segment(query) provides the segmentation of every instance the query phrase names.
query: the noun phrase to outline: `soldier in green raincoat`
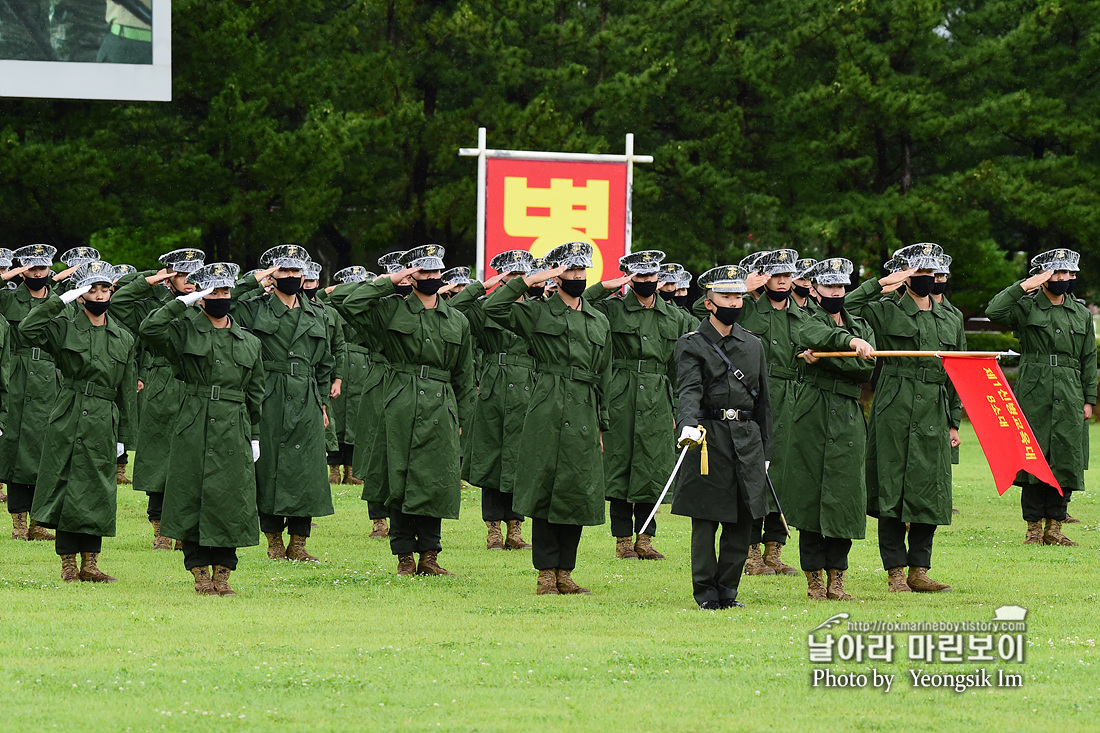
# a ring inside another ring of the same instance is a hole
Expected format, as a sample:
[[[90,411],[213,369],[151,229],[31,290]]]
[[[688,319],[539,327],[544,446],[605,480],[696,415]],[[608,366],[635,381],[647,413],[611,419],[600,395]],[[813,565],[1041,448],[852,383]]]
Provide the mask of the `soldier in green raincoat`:
[[[11,362],[6,368],[9,374],[8,392],[4,407],[6,415],[0,440],[0,477],[8,486],[7,506],[13,522],[12,538],[23,540],[53,540],[55,535],[27,520],[33,503],[42,449],[41,430],[47,421],[60,389],[60,378],[52,353],[42,348],[43,344],[30,341],[18,328],[18,324],[33,310],[43,304],[53,288],[50,269],[56,249],[50,245],[34,244],[13,251],[13,259],[20,264],[8,273],[13,277],[22,276],[23,282],[15,289],[0,290],[0,312],[9,324]]]
[[[153,350],[172,361],[180,380],[181,406],[171,424],[162,526],[165,532],[183,542],[184,567],[194,575],[196,593],[203,595],[236,595],[228,583],[230,573],[237,569],[237,548],[258,544],[255,461],[259,447],[261,409],[264,396],[264,374],[260,341],[230,318],[230,291],[240,270],[232,263],[213,263],[191,273],[187,278],[199,291],[178,296],[143,320],[140,334]],[[201,309],[191,306],[202,299]]]
[[[812,284],[806,275],[817,263],[816,259],[803,257],[797,260],[795,264],[796,268],[792,282],[791,300],[800,308],[810,313],[815,313],[819,307],[812,291]]]
[[[674,400],[675,366],[673,359],[677,339],[689,330],[680,311],[657,296],[659,268],[666,254],[655,249],[628,254],[618,261],[624,276],[595,284],[585,291],[584,298],[607,317],[611,329],[612,381],[608,410],[611,429],[604,433],[604,470],[612,536],[616,538],[616,556],[621,559],[665,559],[651,544],[656,532],[656,521],[642,527],[652,511],[675,462]],[[631,289],[623,296],[611,295],[628,283]]]
[[[684,322],[684,334],[696,327],[700,319],[692,314],[689,309],[691,304],[688,292],[693,277],[678,263],[661,263],[658,275],[658,294],[661,298]]]
[[[552,249],[544,258],[551,268],[515,279],[495,290],[485,302],[485,315],[526,340],[539,368],[519,441],[523,448],[514,474],[513,506],[516,511],[532,518],[533,565],[539,572],[536,594],[589,593],[571,579],[583,526],[603,524],[605,487],[601,433],[610,428],[609,405],[612,372],[609,323],[604,315],[583,300],[586,269],[592,266],[592,246],[585,242],[571,242]],[[530,286],[539,285],[554,277],[560,285],[554,296],[544,300],[520,300]]]
[[[327,301],[327,297],[319,297],[321,264],[316,262],[309,262],[304,272],[304,281],[302,292],[311,302],[321,305],[325,309],[328,322],[328,333],[331,352],[335,363],[332,385],[325,399],[328,421],[325,433],[330,485],[341,483],[340,466],[350,463],[352,449],[347,440],[347,403],[344,397],[344,389],[349,357],[345,335],[348,324]]]
[[[335,365],[330,348],[328,319],[324,307],[300,296],[303,280],[302,271],[310,260],[305,248],[289,243],[269,249],[261,257],[261,266],[268,268],[244,279],[234,290],[233,314],[238,322],[260,340],[265,374],[265,392],[260,427],[260,457],[257,463],[257,501],[261,529],[268,542],[268,556],[272,559],[317,562],[305,549],[313,517],[333,515],[331,488],[327,481],[325,441],[325,408],[322,397],[330,392]],[[260,284],[267,276],[274,276],[274,292],[264,292]],[[284,546],[283,529],[289,532],[290,542]]]
[[[767,359],[770,404],[772,413],[772,438],[776,456],[785,456],[793,425],[792,413],[797,392],[800,364],[797,355],[799,351],[799,326],[805,318],[805,310],[791,305],[793,277],[797,270],[798,253],[790,248],[763,253],[755,262],[756,271],[767,277],[762,298],[747,301],[738,324],[760,339]],[[754,530],[745,571],[748,575],[773,574],[797,575],[798,571],[783,562],[780,551],[787,541],[787,532],[777,507],[769,507],[769,512]],[[783,478],[773,478],[774,488],[781,504],[786,501]],[[762,557],[758,547],[762,541],[765,549]]]
[[[38,524],[57,530],[55,550],[61,559],[63,581],[111,582],[115,580],[97,567],[103,537],[116,535],[116,494],[115,465],[131,426],[136,383],[134,338],[120,323],[106,315],[111,295],[114,268],[106,262],[96,261],[79,266],[73,274],[73,288],[61,296],[52,295],[23,319],[18,328],[26,343],[38,343],[55,358],[63,383],[44,423],[35,426],[41,441],[42,450],[31,516]],[[80,298],[81,304],[71,307],[67,305]],[[81,566],[77,569],[76,555],[81,555]]]
[[[845,289],[854,268],[849,259],[829,258],[804,271],[819,295],[819,309],[803,317],[799,329],[800,342],[807,349],[796,401],[790,414],[792,424],[785,454],[777,459],[773,473],[777,485],[784,485],[783,505],[788,522],[799,529],[800,564],[808,583],[807,595],[812,600],[851,600],[843,585],[853,539],[865,538],[867,497],[865,476],[866,424],[860,400],[862,383],[869,381],[874,370],[872,330],[865,320],[844,311]],[[860,357],[814,359],[809,351],[856,351]],[[822,570],[828,575],[823,583]]]
[[[951,303],[946,294],[952,257],[945,254],[937,257],[934,272],[934,280],[932,292],[930,297],[949,312],[956,316],[965,326],[965,317],[961,310]],[[959,445],[953,445],[952,450],[952,465],[958,465],[960,460]],[[963,337],[957,347],[960,350],[966,350],[967,346],[964,327]],[[953,508],[953,513],[958,514],[959,510]]]
[[[868,515],[878,518],[879,548],[891,592],[936,592],[950,590],[950,586],[928,578],[935,527],[951,523],[951,448],[959,444],[958,429],[961,418],[961,403],[938,357],[899,357],[887,359],[882,367],[869,419],[867,466]],[[903,248],[894,254],[909,266],[878,280],[870,279],[846,297],[847,311],[868,320],[880,350],[956,351],[963,340],[963,326],[960,320],[929,297],[934,283],[933,269],[942,249],[936,244],[922,243]],[[881,297],[884,288],[895,288],[904,281],[907,292],[899,297]]]
[[[470,427],[464,434],[463,479],[482,491],[482,516],[488,530],[486,544],[488,550],[526,549],[531,547],[522,537],[523,515],[514,510],[512,489],[516,467],[523,447],[518,438],[534,388],[535,362],[524,339],[487,317],[485,313],[485,292],[500,283],[523,277],[535,269],[535,260],[528,251],[510,250],[493,257],[489,266],[499,273],[483,283],[472,282],[460,293],[450,299],[449,305],[467,316],[476,343],[485,357],[479,373],[477,398]],[[507,529],[506,534],[501,531],[502,521]]]
[[[389,362],[382,350],[380,334],[360,329],[345,318],[345,340],[349,353],[349,370],[357,374],[345,388],[350,391],[347,404],[345,436],[352,450],[350,459],[351,470],[344,469],[349,484],[363,485],[371,483],[368,463],[373,437],[382,420],[382,385]],[[386,506],[370,498],[368,487],[364,486],[362,497],[367,503],[369,517],[372,521],[371,538],[382,539],[389,537],[388,521],[389,513]],[[376,280],[376,275],[358,265],[338,271],[333,278],[341,284]],[[403,269],[397,261],[404,252],[392,252],[379,259],[379,265],[390,274]],[[326,289],[327,302],[334,303],[352,291],[345,289],[342,295],[335,295],[335,285]],[[396,297],[405,297],[401,291],[412,286],[407,283],[395,285]]]
[[[183,403],[181,387],[173,360],[167,355],[147,348],[140,333],[140,324],[149,314],[175,298],[195,291],[193,283],[187,282],[188,275],[203,266],[205,255],[200,249],[182,248],[163,254],[158,260],[165,266],[159,271],[137,272],[121,278],[112,300],[112,315],[128,328],[138,341],[140,354],[138,378],[142,388],[137,397],[139,428],[136,435],[132,489],[148,494],[147,516],[153,528],[153,550],[172,550],[171,535],[161,535],[162,511],[168,468],[165,458],[170,451],[175,420]]]
[[[1020,369],[1014,392],[1063,493],[1027,473],[1019,472],[1015,483],[1021,486],[1022,517],[1027,523],[1026,544],[1077,545],[1060,531],[1072,490],[1084,490],[1084,470],[1087,466],[1086,441],[1088,426],[1097,397],[1096,343],[1093,319],[1088,307],[1071,295],[1079,265],[1079,253],[1059,248],[1034,257],[1032,266],[1038,273],[1003,290],[992,299],[986,311],[991,320],[1011,328],[1021,343]]]
[[[471,421],[476,390],[473,371],[473,344],[467,319],[436,294],[442,285],[444,247],[432,243],[405,251],[399,262],[407,268],[375,281],[342,285],[333,290],[333,301],[340,313],[361,330],[378,333],[390,364],[382,386],[381,426],[372,433],[373,443],[369,448],[371,468],[365,494],[389,508],[391,552],[398,557],[398,575],[454,575],[437,564],[441,546],[441,519],[457,519],[461,502],[460,465],[460,430]],[[394,285],[412,276],[414,291],[407,299],[393,298]],[[416,565],[413,555],[418,552],[421,558]]]

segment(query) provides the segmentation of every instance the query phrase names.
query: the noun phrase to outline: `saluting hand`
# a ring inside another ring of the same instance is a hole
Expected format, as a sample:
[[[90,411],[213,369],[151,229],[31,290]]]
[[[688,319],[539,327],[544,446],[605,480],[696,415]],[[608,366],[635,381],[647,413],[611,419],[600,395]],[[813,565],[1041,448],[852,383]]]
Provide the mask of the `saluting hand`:
[[[0,273],[0,279],[7,281],[11,280],[18,276],[22,275],[30,269],[30,265],[24,265],[10,269],[4,273]]]
[[[1021,284],[1022,289],[1026,292],[1031,292],[1038,289],[1051,278],[1054,273],[1052,270],[1048,270],[1039,273],[1023,281]]]
[[[54,282],[59,282],[64,280],[71,276],[78,266],[74,265],[53,275],[52,278]]]
[[[884,277],[879,279],[879,283],[882,287],[882,291],[885,293],[896,291],[903,284],[905,280],[913,275],[918,271],[914,268],[902,270],[892,273]]]
[[[265,270],[258,270],[254,275],[256,281],[262,283],[266,279],[270,277],[279,269],[276,265]]]
[[[564,265],[552,268],[524,276],[524,282],[529,286],[537,285],[546,282],[552,278],[562,275],[567,269]]]
[[[423,268],[417,267],[412,268],[407,268],[388,275],[389,278],[394,285],[399,285],[408,278],[410,278],[412,274],[420,272]]]
[[[153,275],[146,277],[146,282],[150,285],[155,285],[163,282],[172,277],[173,273],[169,273],[166,268],[163,268]]]
[[[87,285],[73,289],[61,294],[60,299],[63,303],[71,303],[81,296],[87,294],[91,289],[91,285]]]
[[[745,281],[746,287],[748,291],[754,291],[767,283],[771,276],[758,272],[754,272],[749,274]]]
[[[609,279],[600,283],[607,290],[612,291],[620,289],[623,286],[634,281],[635,274],[631,273],[618,278]]]
[[[486,291],[490,290],[502,281],[504,277],[509,273],[505,272],[498,272],[497,274],[483,281],[482,285]]]

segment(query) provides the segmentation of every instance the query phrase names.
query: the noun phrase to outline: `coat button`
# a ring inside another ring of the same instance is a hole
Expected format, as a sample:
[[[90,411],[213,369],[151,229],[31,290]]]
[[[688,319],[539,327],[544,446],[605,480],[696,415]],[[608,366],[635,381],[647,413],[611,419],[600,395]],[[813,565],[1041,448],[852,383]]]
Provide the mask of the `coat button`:
[[[642,338],[642,340],[648,340],[648,337],[643,335]]]
[[[296,451],[298,449],[300,449],[300,444],[296,444],[295,447]]]
[[[853,441],[849,441],[848,444],[849,447],[853,447],[854,446],[854,442]]]
[[[439,420],[437,419],[433,421],[434,426],[439,424]]]
[[[919,401],[922,400],[922,396],[921,394],[917,394],[915,398],[915,399]]]
[[[420,390],[419,393],[420,395],[424,395],[425,394],[424,390]]]
[[[777,344],[778,343],[777,340],[773,339],[772,342],[773,344]]]
[[[215,362],[216,364],[220,364],[221,362],[221,360],[220,359],[216,359]]]
[[[86,411],[82,411],[82,416],[87,416],[88,414],[89,413],[85,410]]]
[[[440,398],[442,396],[441,393],[437,393],[436,396],[438,398]]]
[[[211,418],[210,421],[211,424],[215,423],[215,419],[213,418]]]
[[[565,421],[564,426],[566,428],[570,427],[570,423]]]
[[[425,343],[430,343],[431,341],[430,336],[429,338],[425,338]]]

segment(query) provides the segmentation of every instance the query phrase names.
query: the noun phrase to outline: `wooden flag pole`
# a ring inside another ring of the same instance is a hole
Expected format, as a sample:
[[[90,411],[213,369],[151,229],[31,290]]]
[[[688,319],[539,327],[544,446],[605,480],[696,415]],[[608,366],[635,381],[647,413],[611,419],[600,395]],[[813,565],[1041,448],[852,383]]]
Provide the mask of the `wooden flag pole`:
[[[1009,351],[1004,352],[970,351],[948,351],[944,352],[934,351],[923,351],[886,350],[882,351],[872,351],[871,356],[876,357],[940,357],[944,356],[978,358],[998,358],[1004,356],[1018,356],[1017,352]],[[811,354],[816,358],[849,357],[857,357],[856,351],[833,352],[815,352]],[[797,358],[803,358],[803,354],[799,353]]]

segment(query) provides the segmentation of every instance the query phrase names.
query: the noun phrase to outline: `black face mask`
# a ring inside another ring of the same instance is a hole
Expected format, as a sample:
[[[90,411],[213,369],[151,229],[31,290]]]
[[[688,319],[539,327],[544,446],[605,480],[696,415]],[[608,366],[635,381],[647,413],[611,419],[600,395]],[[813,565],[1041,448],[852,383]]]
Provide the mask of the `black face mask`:
[[[226,317],[231,310],[232,302],[232,298],[205,298],[203,301],[203,309],[211,318],[218,319]]]
[[[831,314],[838,314],[843,308],[845,296],[820,296],[819,303],[823,310]]]
[[[718,321],[730,327],[738,321],[742,308],[740,307],[725,307],[716,305],[713,314]]]
[[[675,295],[674,300],[677,305],[683,308],[687,308],[691,303],[691,297],[689,293],[684,295]]]
[[[586,288],[586,279],[562,279],[560,286],[561,290],[568,295],[575,298],[580,298]]]
[[[794,285],[793,288],[794,292],[797,296],[801,298],[805,298],[809,297],[810,291],[809,286]]]
[[[787,300],[790,295],[790,290],[782,291],[774,291],[769,288],[765,290],[769,299],[775,302],[781,302]]]
[[[107,312],[110,303],[109,299],[108,301],[83,301],[84,308],[90,313],[95,316],[100,316]]]
[[[281,292],[287,295],[295,295],[302,290],[302,279],[299,277],[283,277],[281,278],[275,278],[275,287]]]
[[[675,291],[659,291],[659,295],[665,302],[669,303],[673,303],[675,299]]]
[[[909,288],[917,297],[926,297],[931,293],[934,285],[934,275],[915,275],[910,277]]]
[[[318,287],[307,288],[303,287],[302,291],[311,300],[315,298],[316,294],[320,288]]]
[[[544,296],[545,290],[545,285],[538,285],[536,286],[530,286],[527,291],[527,295],[533,298],[540,298]]]
[[[946,292],[947,286],[947,281],[941,282],[934,282],[931,293],[937,295],[942,295]]]
[[[45,287],[46,287],[49,281],[49,276],[39,277],[35,277],[23,276],[23,280],[29,290],[36,291],[40,290]]]
[[[759,296],[764,294],[765,288],[766,287],[762,286],[757,288],[753,291]]]
[[[1070,291],[1072,280],[1066,280],[1058,281],[1048,280],[1045,285],[1050,293],[1056,296],[1064,295]]]
[[[406,297],[412,293],[413,287],[409,283],[404,285],[395,285],[395,293],[402,297]]]
[[[635,282],[631,284],[632,290],[639,296],[643,298],[649,298],[655,294],[659,283],[655,280],[650,282]]]
[[[414,280],[413,286],[419,293],[430,296],[436,294],[443,285],[443,278],[427,278],[419,280]]]
[[[1066,291],[1067,294],[1072,293],[1074,289],[1076,281],[1076,278],[1068,280],[1069,284]]]

